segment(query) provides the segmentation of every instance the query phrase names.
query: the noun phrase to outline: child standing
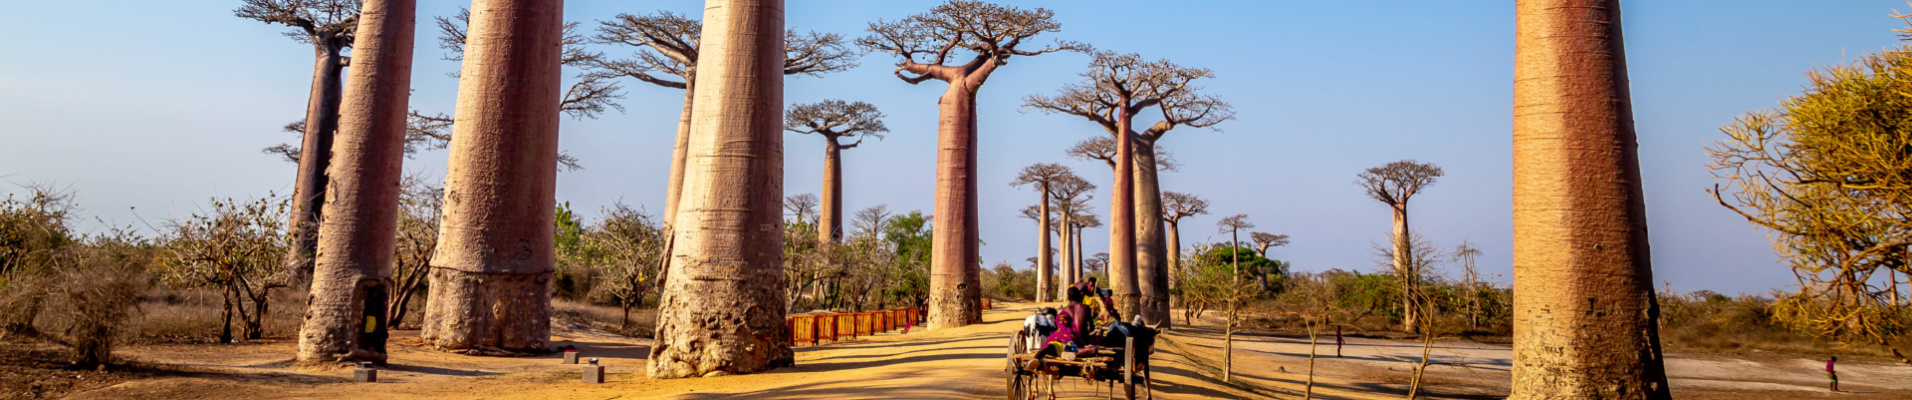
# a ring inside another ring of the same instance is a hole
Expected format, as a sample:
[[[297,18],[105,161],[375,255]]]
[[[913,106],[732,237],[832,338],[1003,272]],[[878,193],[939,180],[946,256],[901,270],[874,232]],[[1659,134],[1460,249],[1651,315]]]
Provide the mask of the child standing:
[[[1338,326],[1336,328],[1335,340],[1336,342],[1336,357],[1338,358],[1342,357],[1341,353],[1343,342],[1342,328]]]
[[[1826,365],[1826,371],[1830,380],[1830,390],[1834,392],[1838,392],[1838,381],[1835,369],[1835,364],[1837,360],[1837,356],[1831,356]]]

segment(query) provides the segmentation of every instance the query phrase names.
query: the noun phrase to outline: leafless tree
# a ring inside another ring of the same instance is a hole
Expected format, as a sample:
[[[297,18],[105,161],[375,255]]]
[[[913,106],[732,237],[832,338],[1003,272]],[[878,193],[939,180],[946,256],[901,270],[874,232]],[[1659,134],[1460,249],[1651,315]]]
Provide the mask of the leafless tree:
[[[819,204],[818,197],[814,194],[804,193],[802,194],[787,196],[784,201],[783,207],[786,212],[799,223],[803,223],[814,221],[816,216]]]
[[[1265,259],[1270,259],[1268,252],[1271,247],[1286,246],[1289,242],[1289,236],[1284,234],[1273,234],[1262,232],[1253,232],[1250,239],[1255,243],[1258,255]],[[1269,279],[1270,271],[1259,269],[1252,272],[1265,293],[1274,293],[1278,290]]]
[[[1414,306],[1413,302],[1418,274],[1412,267],[1414,256],[1411,242],[1407,211],[1408,201],[1422,190],[1434,184],[1436,179],[1444,175],[1442,168],[1430,163],[1422,163],[1411,160],[1403,160],[1368,169],[1359,174],[1357,184],[1363,188],[1370,197],[1389,206],[1393,216],[1392,252],[1395,272],[1400,278],[1402,286],[1403,330],[1412,333],[1418,329],[1419,308]]]
[[[1055,280],[1050,273],[1053,268],[1051,237],[1055,227],[1051,219],[1052,212],[1051,187],[1059,180],[1075,176],[1069,167],[1051,163],[1037,163],[1024,168],[1015,180],[1011,182],[1012,186],[1034,185],[1038,192],[1039,201],[1035,213],[1039,232],[1038,247],[1038,254],[1036,258],[1037,282],[1035,302],[1051,302],[1049,294],[1051,286]]]
[[[1230,249],[1233,276],[1231,286],[1238,293],[1241,286],[1241,269],[1239,261],[1239,231],[1246,229],[1251,229],[1256,226],[1249,222],[1245,214],[1238,214],[1221,219],[1217,224],[1221,232],[1231,234]],[[1232,338],[1239,316],[1239,311],[1241,300],[1239,295],[1231,295],[1228,299],[1228,309],[1226,317],[1224,348],[1224,382],[1230,381],[1232,374]]]
[[[882,234],[883,230],[888,226],[892,213],[888,210],[886,205],[875,205],[858,211],[855,216],[853,222],[855,229],[863,236],[876,237]]]
[[[626,77],[661,87],[685,90],[685,101],[680,113],[664,216],[667,225],[674,221],[683,181],[690,127],[696,74],[702,42],[703,23],[686,15],[665,11],[658,11],[652,14],[619,14],[607,21],[601,21],[590,41],[601,44],[634,47],[633,55],[625,58],[595,57],[588,61],[601,76],[608,78]],[[793,30],[785,30],[784,75],[816,75],[856,67],[854,58],[860,55],[841,35],[815,32],[800,35]]]
[[[1083,117],[1103,127],[1115,141],[1110,156],[1115,172],[1111,217],[1111,244],[1123,249],[1112,249],[1113,258],[1111,283],[1119,309],[1139,315],[1149,324],[1169,323],[1169,280],[1168,257],[1154,144],[1178,125],[1206,129],[1233,118],[1232,106],[1214,96],[1201,94],[1195,81],[1214,77],[1209,69],[1183,67],[1166,60],[1146,61],[1140,55],[1104,51],[1096,52],[1082,83],[1066,85],[1053,96],[1032,95],[1025,98],[1024,108]],[[1142,132],[1135,131],[1133,118],[1152,107],[1158,110],[1162,119]]]
[[[1208,201],[1193,194],[1178,192],[1168,191],[1163,193],[1163,218],[1167,226],[1167,244],[1169,255],[1168,259],[1172,277],[1180,277],[1181,248],[1179,237],[1179,224],[1182,219],[1190,216],[1207,214],[1209,205]],[[1177,286],[1177,282],[1171,282],[1171,287]]]
[[[818,220],[819,238],[832,242],[841,240],[843,235],[842,184],[841,150],[856,148],[867,138],[881,139],[888,130],[881,120],[885,116],[874,106],[864,102],[845,102],[841,100],[830,99],[815,103],[792,106],[785,115],[784,130],[806,134],[817,134],[825,139],[825,154],[821,216]]]
[[[1456,246],[1452,256],[1462,269],[1463,279],[1465,284],[1468,307],[1467,311],[1470,329],[1478,327],[1479,298],[1480,289],[1479,284],[1480,277],[1475,263],[1477,258],[1484,253],[1478,247],[1467,240]]]
[[[1012,57],[1037,55],[1061,51],[1086,51],[1089,47],[1079,43],[1058,40],[1047,46],[1029,50],[1027,42],[1039,34],[1060,31],[1052,11],[1039,8],[1030,10],[969,0],[951,0],[928,11],[893,21],[879,21],[869,24],[870,35],[855,41],[865,49],[892,54],[900,59],[894,75],[910,85],[936,79],[950,84],[940,99],[939,144],[934,214],[943,222],[934,225],[931,294],[927,324],[931,329],[969,325],[981,321],[981,293],[976,182],[975,95],[986,80]]]
[[[360,0],[243,0],[241,7],[234,10],[235,16],[295,28],[284,34],[299,42],[314,46],[315,65],[302,136],[288,225],[290,244],[284,262],[290,280],[301,286],[310,279],[318,240],[318,224],[321,219],[327,181],[324,175],[328,166],[330,149],[337,126],[343,87],[343,69],[350,61],[341,53],[352,45],[358,24]],[[288,152],[293,149],[272,149],[268,152]]]

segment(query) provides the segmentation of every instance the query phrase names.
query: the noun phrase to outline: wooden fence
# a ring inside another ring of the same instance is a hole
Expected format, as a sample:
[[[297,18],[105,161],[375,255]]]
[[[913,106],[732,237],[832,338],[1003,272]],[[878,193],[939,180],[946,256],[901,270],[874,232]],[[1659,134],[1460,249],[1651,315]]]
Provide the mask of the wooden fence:
[[[915,307],[909,307],[867,312],[796,315],[787,317],[786,324],[791,331],[793,343],[815,345],[889,332],[920,326],[923,311]]]

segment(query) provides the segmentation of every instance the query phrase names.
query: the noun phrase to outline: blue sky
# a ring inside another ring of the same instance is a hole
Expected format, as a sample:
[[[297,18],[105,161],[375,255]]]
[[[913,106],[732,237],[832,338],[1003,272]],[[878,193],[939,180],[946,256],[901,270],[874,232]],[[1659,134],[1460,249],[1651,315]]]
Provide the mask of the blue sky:
[[[1051,36],[1216,71],[1205,90],[1233,103],[1239,117],[1212,130],[1182,130],[1163,139],[1185,168],[1162,176],[1163,189],[1196,193],[1211,200],[1214,214],[1183,222],[1184,244],[1211,241],[1218,216],[1247,213],[1263,232],[1290,234],[1294,243],[1273,252],[1302,270],[1375,269],[1370,244],[1386,239],[1390,214],[1353,184],[1356,172],[1391,161],[1410,158],[1443,166],[1448,174],[1411,203],[1412,224],[1443,248],[1470,239],[1485,251],[1480,265],[1506,283],[1510,275],[1512,4],[1505,1],[1080,1],[1015,1],[1016,5],[1054,9],[1064,30]],[[161,220],[200,210],[212,196],[245,198],[290,192],[294,166],[258,149],[296,138],[278,128],[303,116],[312,63],[310,48],[278,34],[286,29],[230,16],[238,1],[16,1],[0,19],[0,67],[0,181],[61,183],[79,193],[85,228]],[[1762,293],[1794,282],[1761,232],[1713,202],[1703,190],[1713,184],[1704,147],[1731,118],[1800,91],[1804,72],[1897,44],[1892,9],[1911,10],[1900,0],[1626,1],[1624,25],[1644,175],[1656,278],[1680,289]],[[1030,189],[1007,186],[1019,168],[1037,162],[1062,162],[1103,187],[1096,210],[1106,211],[1108,169],[1100,163],[1065,159],[1063,149],[1101,130],[1081,118],[1019,111],[1020,99],[1076,81],[1089,59],[1080,53],[1016,59],[992,77],[979,96],[983,259],[1020,261],[1034,254],[1034,226],[1016,212],[1037,199]],[[886,203],[893,211],[931,208],[938,82],[910,85],[891,77],[892,57],[871,53],[853,71],[787,80],[786,103],[836,98],[873,103],[888,115],[889,137],[845,152],[846,210]],[[617,200],[659,212],[681,92],[629,81],[622,113],[563,122],[562,145],[587,168],[560,174],[557,197],[588,214]],[[867,22],[926,11],[935,1],[788,0],[788,26],[860,37]],[[454,13],[463,1],[422,0],[413,108],[450,113],[456,95],[455,62],[440,60],[429,17]],[[702,1],[569,1],[566,18],[591,26],[616,14],[668,10],[698,16]],[[785,188],[791,194],[816,192],[820,182],[822,139],[788,133]],[[406,170],[441,177],[447,155],[437,150],[407,161]],[[1100,229],[1089,231],[1089,253],[1108,241]]]

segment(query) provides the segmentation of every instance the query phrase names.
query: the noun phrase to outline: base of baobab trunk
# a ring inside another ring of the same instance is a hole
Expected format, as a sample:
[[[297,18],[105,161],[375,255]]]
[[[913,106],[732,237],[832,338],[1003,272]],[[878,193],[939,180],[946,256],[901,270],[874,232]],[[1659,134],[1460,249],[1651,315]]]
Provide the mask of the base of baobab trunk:
[[[648,371],[650,377],[656,379],[707,377],[758,372],[776,368],[794,366],[794,352],[791,346],[791,333],[778,310],[763,310],[744,298],[753,295],[767,295],[779,297],[779,293],[754,293],[746,287],[714,288],[706,286],[703,291],[669,289],[661,301],[654,343],[649,356]]]
[[[489,354],[494,351],[542,353],[549,352],[551,306],[549,288],[552,272],[524,273],[479,273],[434,267],[430,273],[430,289],[420,339],[442,350],[475,350],[474,354]]]
[[[964,293],[968,288],[968,284],[959,284],[953,293],[932,291],[926,305],[928,309],[925,324],[930,330],[965,326],[981,322],[981,305],[980,292],[973,296],[969,296]]]
[[[296,360],[299,364],[314,365],[342,362],[371,362],[383,366],[387,360],[387,314],[389,286],[384,280],[361,280],[344,288],[328,285],[326,281],[314,281],[313,292],[309,294],[305,320],[301,327],[299,348]]]
[[[1168,299],[1164,298],[1144,297],[1142,299],[1140,313],[1145,324],[1150,324],[1165,323],[1169,315],[1169,308]],[[1132,321],[1134,317],[1129,317]]]

